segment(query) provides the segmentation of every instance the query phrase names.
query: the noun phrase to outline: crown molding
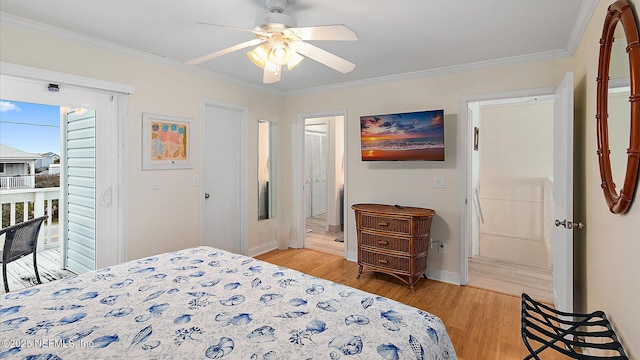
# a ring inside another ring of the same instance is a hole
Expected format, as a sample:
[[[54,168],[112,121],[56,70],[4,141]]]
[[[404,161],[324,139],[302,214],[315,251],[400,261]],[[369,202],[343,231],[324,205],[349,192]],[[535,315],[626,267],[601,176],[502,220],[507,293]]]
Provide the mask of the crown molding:
[[[189,66],[181,62],[164,57],[116,44],[81,34],[9,14],[0,11],[0,24],[20,28],[71,41],[92,47],[112,51],[124,55],[163,65],[202,76],[235,84],[243,87],[252,89],[260,92],[278,95],[283,95],[282,92],[264,86],[260,86],[233,78],[222,74],[197,67]]]
[[[432,69],[367,79],[330,85],[285,92],[285,96],[291,96],[321,92],[352,87],[371,85],[408,80],[413,80],[431,77],[439,75],[457,73],[509,65],[522,64],[571,57],[571,54],[566,50],[555,50],[553,51],[543,52],[527,55],[510,57],[466,64],[449,66]]]
[[[598,0],[583,0],[580,9],[574,26],[570,35],[569,40],[567,46],[569,53],[573,56],[576,50],[589,22],[593,15],[598,3]]]

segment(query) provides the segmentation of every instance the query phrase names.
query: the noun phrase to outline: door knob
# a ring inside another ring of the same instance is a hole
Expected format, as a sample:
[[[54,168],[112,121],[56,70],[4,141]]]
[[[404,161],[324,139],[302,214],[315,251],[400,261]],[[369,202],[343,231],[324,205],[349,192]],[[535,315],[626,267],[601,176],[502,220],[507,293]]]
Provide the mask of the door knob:
[[[205,199],[209,199],[210,198],[210,194],[209,193],[205,193],[204,196]]]
[[[561,225],[566,228],[566,220],[561,221],[557,219],[555,221],[555,226],[561,226]]]

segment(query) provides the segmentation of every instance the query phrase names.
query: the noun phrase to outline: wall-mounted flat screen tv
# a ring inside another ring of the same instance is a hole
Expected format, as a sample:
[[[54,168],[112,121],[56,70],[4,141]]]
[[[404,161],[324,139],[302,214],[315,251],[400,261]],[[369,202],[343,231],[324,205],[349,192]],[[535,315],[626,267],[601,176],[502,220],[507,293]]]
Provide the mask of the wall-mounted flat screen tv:
[[[444,110],[430,110],[424,111],[364,116],[360,116],[361,136],[361,155],[363,161],[444,161],[445,148],[444,135]]]

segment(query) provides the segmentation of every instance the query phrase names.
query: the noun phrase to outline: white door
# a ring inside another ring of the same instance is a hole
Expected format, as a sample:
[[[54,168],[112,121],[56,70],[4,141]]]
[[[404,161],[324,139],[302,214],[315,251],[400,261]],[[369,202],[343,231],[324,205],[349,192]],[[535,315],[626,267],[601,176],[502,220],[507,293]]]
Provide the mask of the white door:
[[[66,200],[61,207],[64,211],[65,220],[62,224],[62,229],[66,252],[65,260],[66,268],[77,273],[81,273],[96,269],[95,265],[96,209],[96,163],[95,159],[96,145],[96,110],[69,108],[61,108],[62,122],[64,126],[62,143],[64,150],[60,161],[65,165],[61,175],[61,186],[63,190],[63,196]]]
[[[311,217],[326,213],[327,207],[327,134],[313,131],[308,131],[305,135],[305,217]]]
[[[554,182],[553,188],[554,210],[553,242],[552,246],[554,301],[555,309],[566,312],[573,312],[573,120],[573,72],[568,72],[555,92],[554,109]]]
[[[326,212],[326,187],[327,183],[326,178],[326,147],[327,141],[326,134],[317,133],[313,133],[311,139],[311,162],[311,216],[317,216]]]
[[[47,90],[48,83],[43,81],[13,77],[3,75],[0,82],[1,86],[0,94],[3,99],[65,107],[71,109],[85,109],[96,116],[91,116],[93,124],[83,131],[84,142],[89,144],[89,150],[76,151],[81,145],[74,149],[69,149],[65,140],[61,141],[64,153],[70,153],[72,158],[83,158],[83,162],[91,165],[80,172],[69,170],[70,161],[65,161],[65,154],[60,158],[63,162],[61,172],[61,183],[63,190],[60,213],[65,213],[61,231],[63,247],[62,252],[64,266],[78,273],[117,264],[119,260],[119,241],[117,233],[118,226],[117,183],[118,176],[117,157],[118,151],[116,110],[117,105],[112,95],[87,89],[83,89],[61,86],[59,92],[51,92]],[[68,191],[69,182],[84,186],[82,200]],[[83,240],[70,246],[68,234],[78,228]],[[68,217],[69,210],[84,217],[83,222],[89,226],[81,230],[78,226],[78,217]],[[62,129],[61,133],[65,138],[71,125],[65,121],[61,121]]]
[[[203,155],[203,174],[202,189],[204,193],[203,245],[211,246],[236,253],[244,253],[241,216],[242,210],[241,181],[242,163],[241,132],[242,128],[243,114],[242,110],[219,105],[205,104],[202,143]]]
[[[313,174],[312,170],[313,166],[313,158],[312,145],[313,133],[309,132],[305,132],[305,138],[304,167],[305,173],[304,194],[304,203],[305,207],[304,211],[305,217],[312,217],[312,182]]]

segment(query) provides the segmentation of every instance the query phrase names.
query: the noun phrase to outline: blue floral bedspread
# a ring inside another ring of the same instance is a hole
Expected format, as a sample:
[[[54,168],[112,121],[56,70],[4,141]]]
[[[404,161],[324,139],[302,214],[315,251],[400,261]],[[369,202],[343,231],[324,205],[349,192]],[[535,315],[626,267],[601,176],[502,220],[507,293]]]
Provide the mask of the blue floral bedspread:
[[[0,299],[0,358],[59,359],[315,359],[457,359],[443,322],[434,315],[398,302],[252,258],[209,247],[197,247],[137,260],[3,295]]]

